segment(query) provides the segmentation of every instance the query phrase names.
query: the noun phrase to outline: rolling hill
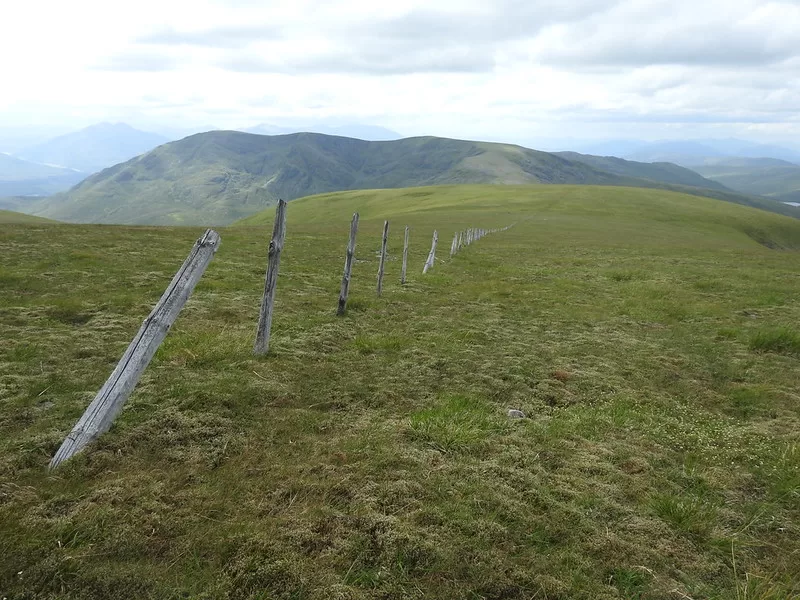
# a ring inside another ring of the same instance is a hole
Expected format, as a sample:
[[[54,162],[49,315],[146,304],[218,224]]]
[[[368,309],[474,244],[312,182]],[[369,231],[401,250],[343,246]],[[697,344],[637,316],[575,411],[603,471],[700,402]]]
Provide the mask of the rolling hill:
[[[146,152],[169,140],[160,135],[135,129],[123,123],[100,123],[72,133],[66,134],[18,152],[19,157],[29,161],[74,169],[87,174],[94,173]]]
[[[27,224],[56,223],[55,221],[18,212],[0,209],[0,224]]]
[[[717,164],[693,167],[693,169],[704,176],[721,183],[730,188],[748,194],[755,194],[774,198],[780,200],[790,200],[800,192],[800,166],[788,162],[771,160],[766,162],[721,161]]]
[[[45,468],[179,268],[202,228],[64,225],[0,227],[0,332],[0,590],[8,599],[363,600],[533,600],[796,599],[800,593],[798,382],[800,378],[800,221],[733,204],[660,190],[602,186],[486,185],[340,192],[289,203],[269,356],[255,357],[252,350],[263,287],[272,210],[223,231],[220,249],[115,424],[82,454],[50,473]],[[350,217],[361,213],[348,314],[335,316]],[[515,227],[486,237],[450,258],[446,250],[454,232],[469,227],[503,227]],[[390,221],[384,293],[376,298],[375,279],[384,220]],[[408,284],[399,284],[404,226],[410,226]],[[431,272],[421,274],[434,228],[439,231],[439,254]],[[521,410],[527,418],[510,419],[508,409]]]
[[[700,176],[696,171],[667,162],[636,162],[612,156],[599,156],[583,154],[572,152],[557,152],[556,154],[572,161],[582,162],[595,168],[623,176],[649,180],[654,182],[713,189],[720,191],[731,191],[720,183]]]
[[[537,183],[548,184],[566,183],[660,187],[711,195],[743,204],[759,204],[790,215],[794,209],[776,202],[755,200],[720,190],[702,190],[615,174],[555,155],[510,145],[427,137],[379,142],[308,133],[274,136],[264,136],[228,131],[202,133],[158,147],[152,151],[90,177],[68,192],[48,199],[29,209],[35,214],[73,222],[161,224],[225,224],[258,212],[280,198],[291,199],[332,191],[468,183],[515,184]]]

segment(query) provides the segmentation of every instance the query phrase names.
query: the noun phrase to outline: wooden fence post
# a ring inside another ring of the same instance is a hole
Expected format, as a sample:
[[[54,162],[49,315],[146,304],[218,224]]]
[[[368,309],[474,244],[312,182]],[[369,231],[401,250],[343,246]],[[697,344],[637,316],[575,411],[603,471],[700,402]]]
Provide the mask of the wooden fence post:
[[[281,253],[284,244],[286,229],[286,201],[280,199],[277,206],[272,236],[268,248],[268,265],[266,271],[264,293],[261,306],[254,350],[254,354],[263,355],[268,352],[270,339],[273,310]]]
[[[401,283],[403,286],[406,282],[407,262],[408,249],[409,243],[409,227],[405,226],[404,244],[402,261],[401,278]]]
[[[438,240],[438,232],[435,230],[433,233],[432,246],[427,259],[423,270],[423,274],[427,273],[428,270],[433,266],[435,259],[435,253]]]
[[[112,373],[61,445],[48,466],[53,469],[79,452],[88,444],[109,429],[115,418],[134,389],[138,381],[203,274],[220,244],[220,236],[209,228],[197,242],[150,314],[145,320]]]
[[[338,304],[337,315],[343,315],[345,314],[352,268],[353,258],[356,245],[356,236],[358,228],[359,215],[356,211],[353,216],[351,223],[349,242],[347,247],[345,264]]]
[[[387,219],[384,224],[381,249],[378,273],[377,278],[377,296],[380,297],[382,292],[382,284],[384,273],[388,238],[389,222]]]
[[[457,232],[454,236],[453,240],[451,243],[450,257],[454,256],[457,250],[457,243],[458,235]]]

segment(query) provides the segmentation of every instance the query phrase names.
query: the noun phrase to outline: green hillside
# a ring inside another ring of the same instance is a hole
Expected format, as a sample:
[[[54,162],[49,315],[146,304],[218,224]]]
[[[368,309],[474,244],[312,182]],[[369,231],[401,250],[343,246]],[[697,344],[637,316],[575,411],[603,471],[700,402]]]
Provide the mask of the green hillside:
[[[234,132],[216,131],[193,136],[160,147],[144,155],[90,177],[69,192],[49,198],[30,208],[31,212],[65,221],[142,224],[224,224],[257,213],[281,198],[291,199],[333,191],[467,183],[517,184],[532,183],[562,183],[674,187],[674,184],[634,178],[604,171],[548,153],[531,150],[516,146],[427,137],[384,142],[374,142],[310,133],[279,136],[263,136]],[[753,200],[730,192],[682,188],[690,193],[730,195],[732,201],[751,205]],[[793,209],[769,200],[761,202],[769,209],[791,213]]]
[[[623,176],[650,180],[656,182],[712,189],[722,191],[731,191],[722,184],[703,177],[693,170],[666,162],[649,163],[626,160],[612,156],[598,156],[569,152],[557,152],[558,155],[572,161],[582,162],[595,168]]]
[[[214,131],[193,136],[160,147],[144,155],[90,177],[68,193],[49,200],[39,214],[69,221],[86,222],[178,224],[227,223],[254,213],[275,203],[278,198],[293,199],[317,193],[347,189],[388,188],[455,183],[626,183],[618,177],[545,153],[513,146],[434,138],[413,138],[388,142],[374,142],[310,133],[275,136],[264,136],[227,131]]]
[[[0,224],[20,224],[49,223],[54,223],[54,221],[47,219],[12,211],[0,209]]]
[[[780,165],[756,166],[739,166],[735,164],[722,163],[718,165],[693,167],[695,171],[728,187],[749,194],[754,194],[782,199],[786,196],[800,191],[800,166],[787,163]]]
[[[614,187],[486,185],[336,193],[290,202],[269,356],[257,359],[251,355],[272,221],[268,212],[221,231],[222,247],[111,431],[81,455],[49,474],[48,461],[105,379],[203,229],[113,226],[0,227],[0,282],[0,593],[11,600],[181,598],[194,600],[540,598],[561,600],[795,598],[800,594],[800,456],[797,385],[800,380],[800,221],[737,205],[664,191]],[[348,315],[334,316],[350,219],[356,209],[361,215]],[[498,227],[512,223],[514,228],[490,236],[448,258],[452,232],[469,226]],[[374,297],[380,232],[387,217],[391,224],[383,297]],[[411,226],[408,285],[399,286],[403,226]],[[436,265],[424,278],[422,268],[434,228],[441,235]],[[527,419],[508,419],[508,409],[522,409]]]

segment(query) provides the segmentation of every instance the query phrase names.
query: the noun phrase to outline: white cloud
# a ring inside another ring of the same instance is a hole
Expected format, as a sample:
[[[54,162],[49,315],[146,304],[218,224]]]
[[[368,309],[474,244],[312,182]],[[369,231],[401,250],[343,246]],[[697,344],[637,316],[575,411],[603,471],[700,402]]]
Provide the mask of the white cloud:
[[[4,93],[0,95],[0,126],[47,122],[83,124],[109,119],[184,127],[205,124],[231,128],[266,121],[360,121],[386,125],[407,134],[435,134],[529,142],[540,137],[601,135],[651,137],[692,134],[750,135],[765,138],[787,138],[800,132],[800,47],[795,43],[800,26],[800,2],[764,2],[756,0],[482,0],[425,2],[412,0],[378,3],[370,0],[269,2],[250,0],[143,0],[122,10],[105,0],[31,0],[6,6],[0,26],[0,52],[4,57]]]

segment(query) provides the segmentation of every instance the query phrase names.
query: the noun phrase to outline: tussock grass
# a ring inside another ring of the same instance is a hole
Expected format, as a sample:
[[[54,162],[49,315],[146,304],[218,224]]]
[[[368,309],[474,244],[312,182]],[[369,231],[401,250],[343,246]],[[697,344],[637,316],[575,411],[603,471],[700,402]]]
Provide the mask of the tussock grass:
[[[252,226],[224,229],[221,249],[113,427],[92,448],[50,475],[44,470],[53,453],[102,384],[202,230],[58,225],[0,227],[0,598],[58,599],[469,598],[531,599],[794,598],[800,595],[798,355],[751,348],[751,337],[799,321],[800,254],[759,245],[741,229],[749,224],[781,240],[800,239],[800,224],[774,215],[677,194],[619,188],[473,186],[361,192],[291,202],[269,356],[251,354],[272,217]],[[427,276],[420,275],[434,226],[441,234],[474,225],[498,226],[519,224],[438,262]],[[350,216],[357,209],[361,220],[348,315],[337,319],[335,312]],[[375,299],[376,254],[384,218],[392,219],[384,296]],[[409,285],[398,284],[404,224],[411,225]],[[508,408],[523,409],[528,419],[508,420]]]
[[[760,352],[773,352],[783,354],[800,354],[800,333],[787,327],[779,327],[765,330],[759,331],[752,336],[749,343],[751,349]]]

